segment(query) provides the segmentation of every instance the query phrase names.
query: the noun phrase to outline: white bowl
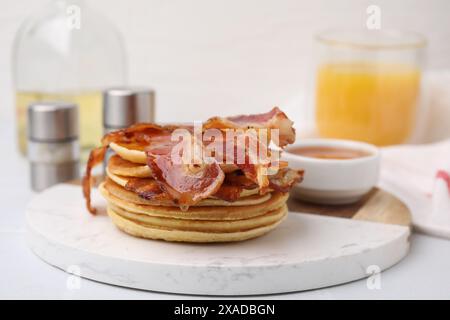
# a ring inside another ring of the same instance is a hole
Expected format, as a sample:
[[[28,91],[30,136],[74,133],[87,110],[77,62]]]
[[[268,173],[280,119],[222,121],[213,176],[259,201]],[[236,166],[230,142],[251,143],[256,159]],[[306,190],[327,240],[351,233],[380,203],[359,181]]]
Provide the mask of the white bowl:
[[[304,139],[297,143],[286,148],[282,155],[282,160],[288,161],[291,168],[304,170],[304,178],[302,182],[294,186],[291,191],[291,195],[300,199],[318,203],[333,204],[345,204],[355,202],[367,193],[377,184],[379,176],[380,154],[379,150],[376,146],[366,143],[348,140],[328,139]],[[324,159],[308,157],[290,153],[288,151],[298,147],[307,147],[305,146],[333,147],[350,149],[362,151],[369,155],[350,159]]]

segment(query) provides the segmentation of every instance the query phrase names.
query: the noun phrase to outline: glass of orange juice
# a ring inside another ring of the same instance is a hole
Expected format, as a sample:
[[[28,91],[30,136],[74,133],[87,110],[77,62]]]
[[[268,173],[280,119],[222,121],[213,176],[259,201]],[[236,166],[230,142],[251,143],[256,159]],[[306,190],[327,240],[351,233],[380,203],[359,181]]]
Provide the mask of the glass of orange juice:
[[[421,82],[421,70],[426,39],[417,33],[400,31],[353,31],[335,30],[321,33],[316,38],[319,50],[315,84],[315,119],[318,133],[321,137],[359,140],[382,146],[404,143],[410,139],[415,127],[419,102]]]

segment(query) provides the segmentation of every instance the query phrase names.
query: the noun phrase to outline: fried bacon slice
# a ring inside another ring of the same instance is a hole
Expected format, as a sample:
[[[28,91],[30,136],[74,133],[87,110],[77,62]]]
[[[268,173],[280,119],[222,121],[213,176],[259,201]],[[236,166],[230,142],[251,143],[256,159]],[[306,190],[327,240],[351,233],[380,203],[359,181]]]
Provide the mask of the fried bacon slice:
[[[93,214],[96,214],[96,210],[91,204],[91,186],[93,183],[91,175],[92,168],[99,164],[103,162],[106,152],[108,146],[102,146],[91,151],[88,160],[86,169],[86,173],[82,180],[82,184],[83,194],[86,201],[87,210]]]
[[[294,184],[299,183],[303,180],[303,176],[304,172],[303,170],[294,170],[286,167],[278,170],[276,174],[270,176],[269,181],[269,185],[270,189],[281,192],[288,192]]]
[[[244,172],[247,177],[258,184],[261,193],[267,192],[270,185],[269,174],[271,162],[262,162],[258,155],[265,154],[269,155],[272,151],[268,147],[271,140],[281,148],[295,141],[295,130],[293,127],[293,122],[278,107],[274,107],[272,110],[266,113],[253,115],[242,115],[224,118],[220,117],[212,117],[203,124],[203,129],[206,130],[211,128],[223,130],[225,132],[229,129],[239,129],[242,135],[246,135],[251,129],[256,130],[258,145],[257,149],[251,148],[246,144],[227,144],[226,149],[231,145],[235,148],[233,151],[235,157],[238,153],[238,149],[244,149],[245,157],[245,161],[240,163],[235,161],[235,165]],[[262,141],[259,135],[258,129],[267,129],[265,141]],[[278,129],[278,139],[273,139],[270,129]],[[229,139],[227,136],[224,140],[229,143]],[[230,152],[227,149],[226,153]]]
[[[214,128],[221,129],[275,129],[279,130],[279,137],[278,141],[274,141],[279,147],[283,147],[294,142],[295,140],[295,130],[293,127],[293,123],[278,107],[274,107],[271,111],[262,114],[248,115],[242,115],[223,118],[221,117],[212,117],[203,124],[204,129]]]
[[[216,151],[215,158],[220,163],[228,163],[244,173],[247,178],[256,183],[260,190],[260,193],[263,194],[268,191],[269,182],[268,177],[269,170],[272,164],[270,160],[271,152],[267,145],[269,143],[266,136],[262,138],[255,130],[249,129],[234,129],[226,128],[220,137],[219,145],[221,145],[220,149]]]
[[[144,199],[151,200],[170,200],[167,195],[160,187],[156,180],[152,178],[129,178],[125,186],[125,190],[131,191],[135,193],[140,197]]]
[[[224,180],[221,186],[217,192],[213,194],[214,197],[229,202],[233,202],[239,199],[241,192],[246,189],[248,190],[253,189],[259,186],[254,182],[248,178],[240,171],[236,171],[226,175]]]
[[[223,182],[225,175],[217,162],[205,163],[200,161],[183,163],[181,160],[183,154],[179,154],[181,161],[176,161],[174,154],[175,141],[168,143],[165,141],[161,143],[154,143],[148,146],[146,150],[147,158],[147,164],[153,172],[154,177],[161,187],[180,207],[183,211],[187,210],[190,205],[193,205],[215,193],[219,189]],[[191,148],[195,151],[202,152],[203,148]],[[197,155],[197,159],[203,159],[202,155]],[[201,144],[200,140],[193,143]]]

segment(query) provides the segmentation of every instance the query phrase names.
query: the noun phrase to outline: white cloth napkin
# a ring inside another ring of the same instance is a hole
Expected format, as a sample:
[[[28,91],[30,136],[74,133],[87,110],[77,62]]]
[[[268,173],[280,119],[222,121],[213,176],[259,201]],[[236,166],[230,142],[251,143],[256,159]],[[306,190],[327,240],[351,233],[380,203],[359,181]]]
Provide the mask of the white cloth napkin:
[[[406,145],[383,148],[380,181],[380,186],[399,196],[408,206],[412,213],[414,226],[419,230],[434,235],[450,238],[450,139],[441,142],[424,145]]]

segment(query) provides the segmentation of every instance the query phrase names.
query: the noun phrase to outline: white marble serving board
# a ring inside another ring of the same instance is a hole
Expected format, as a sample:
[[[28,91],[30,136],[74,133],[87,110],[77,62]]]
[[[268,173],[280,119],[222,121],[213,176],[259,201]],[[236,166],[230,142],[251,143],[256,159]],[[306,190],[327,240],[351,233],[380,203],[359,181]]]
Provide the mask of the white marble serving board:
[[[118,230],[104,213],[92,217],[85,209],[80,186],[62,184],[51,188],[36,196],[29,205],[27,212],[28,240],[32,250],[46,262],[64,270],[78,270],[81,277],[120,286],[165,292],[210,295],[244,295],[265,294],[298,291],[334,285],[366,277],[370,274],[367,267],[375,265],[372,270],[388,268],[403,258],[409,250],[409,227],[297,213],[293,213],[275,230],[263,237],[238,243],[214,244],[194,244],[172,243],[135,238]],[[104,202],[94,189],[94,202],[96,206],[105,206]]]

